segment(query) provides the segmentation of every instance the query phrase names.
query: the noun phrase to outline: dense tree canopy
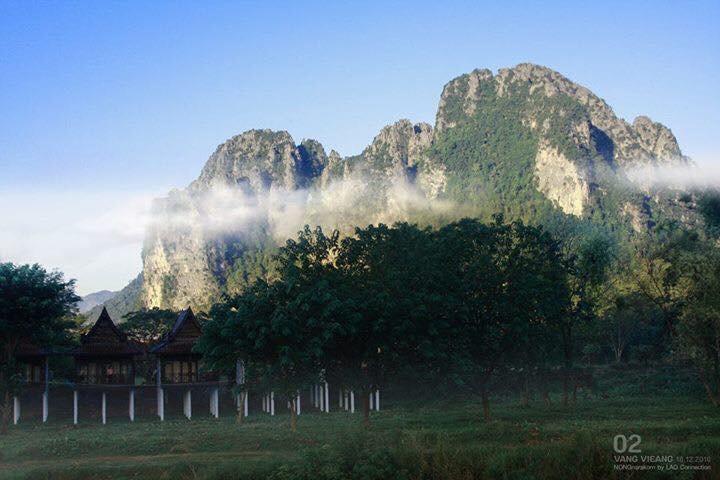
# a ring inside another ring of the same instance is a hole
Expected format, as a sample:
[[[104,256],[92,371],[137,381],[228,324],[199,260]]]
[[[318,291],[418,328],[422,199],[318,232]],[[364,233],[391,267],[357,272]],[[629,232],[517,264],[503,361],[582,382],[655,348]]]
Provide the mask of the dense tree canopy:
[[[39,348],[46,348],[66,342],[69,338],[69,328],[74,325],[70,317],[75,311],[75,303],[81,299],[74,292],[74,281],[65,281],[61,272],[49,272],[38,265],[16,265],[12,263],[0,263],[0,392],[4,396],[2,430],[6,429],[10,414],[11,397],[20,387],[18,366],[15,360],[16,351],[21,344],[30,345]]]

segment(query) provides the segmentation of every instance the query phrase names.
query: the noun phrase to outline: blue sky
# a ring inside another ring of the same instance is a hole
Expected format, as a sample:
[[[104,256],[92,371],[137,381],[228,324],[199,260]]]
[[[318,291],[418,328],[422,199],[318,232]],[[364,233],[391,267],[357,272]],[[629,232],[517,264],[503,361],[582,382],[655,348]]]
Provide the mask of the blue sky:
[[[29,232],[33,219],[68,212],[86,224],[127,198],[145,198],[191,181],[215,147],[232,135],[251,128],[286,129],[297,139],[314,138],[345,155],[358,153],[383,126],[400,118],[433,122],[441,87],[455,76],[481,66],[495,69],[527,61],[547,65],[595,91],[628,121],[642,113],[673,128],[685,153],[704,163],[713,163],[718,150],[716,129],[720,119],[720,1],[691,2],[327,2],[34,2],[1,0],[0,5],[0,192],[5,198],[3,204],[22,220],[14,235],[0,235],[0,257],[21,261],[43,260],[42,237],[34,249],[12,245]],[[70,265],[63,249],[45,261],[77,277],[82,290],[120,287],[139,266],[139,252],[98,277]],[[40,201],[58,194],[65,200],[49,212]]]

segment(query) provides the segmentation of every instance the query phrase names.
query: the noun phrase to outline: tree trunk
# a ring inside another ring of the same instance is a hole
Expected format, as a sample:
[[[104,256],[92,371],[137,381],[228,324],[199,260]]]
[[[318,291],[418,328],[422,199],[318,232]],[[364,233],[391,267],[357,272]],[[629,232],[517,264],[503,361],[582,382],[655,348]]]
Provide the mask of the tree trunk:
[[[527,367],[524,369],[523,376],[522,401],[521,406],[525,407],[529,407],[530,401],[530,385],[529,374],[529,370]]]
[[[544,388],[542,395],[543,395],[543,399],[546,406],[550,406],[551,405],[551,401],[549,393],[546,388],[545,390]]]
[[[290,406],[291,422],[290,421],[292,431],[295,432],[297,431],[297,422],[296,399],[298,397],[293,397],[290,402]]]
[[[486,388],[483,388],[481,394],[483,413],[483,418],[485,422],[489,422],[490,420],[490,413],[489,398],[488,393]]]
[[[6,391],[4,396],[4,400],[2,410],[2,424],[0,428],[0,434],[7,434],[9,424],[11,411],[12,409],[10,392]]]
[[[572,367],[572,332],[571,327],[568,323],[563,330],[563,346],[564,354],[563,391],[563,396],[562,398],[563,406],[567,407],[569,403],[569,399],[570,379]]]
[[[711,403],[716,407],[720,406],[720,399],[718,395],[713,391],[713,388],[708,381],[702,368],[698,368],[700,379],[706,391],[707,396]]]

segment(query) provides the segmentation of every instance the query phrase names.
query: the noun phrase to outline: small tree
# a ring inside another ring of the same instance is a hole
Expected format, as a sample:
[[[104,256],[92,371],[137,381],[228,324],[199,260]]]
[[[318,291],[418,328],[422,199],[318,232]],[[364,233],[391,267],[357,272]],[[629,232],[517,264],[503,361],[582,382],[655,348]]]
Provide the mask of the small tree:
[[[61,272],[48,272],[38,264],[18,266],[12,263],[0,263],[0,392],[3,396],[2,429],[3,434],[7,431],[12,407],[12,396],[18,394],[20,387],[18,366],[15,360],[16,351],[22,341],[42,347],[48,347],[66,340],[68,331],[73,324],[69,318],[76,310],[75,304],[81,299],[74,293],[74,280],[65,281]]]
[[[577,327],[588,322],[594,318],[598,299],[604,298],[611,285],[608,281],[608,273],[615,256],[615,245],[611,238],[602,233],[589,230],[583,230],[564,236],[561,240],[564,263],[567,274],[568,301],[566,313],[558,319],[557,326],[560,332],[563,362],[563,404],[568,406],[570,386],[575,362],[575,332]]]
[[[159,340],[171,330],[178,315],[178,313],[171,310],[155,307],[151,309],[144,309],[127,313],[124,317],[124,322],[120,325],[120,329],[127,334],[129,338],[142,343],[151,343]]]
[[[677,335],[676,342],[682,355],[689,359],[695,366],[708,398],[713,405],[720,406],[720,295],[720,252],[715,245],[709,245],[696,255],[686,256],[684,260],[684,266],[687,288],[686,302],[680,314],[676,330]]]

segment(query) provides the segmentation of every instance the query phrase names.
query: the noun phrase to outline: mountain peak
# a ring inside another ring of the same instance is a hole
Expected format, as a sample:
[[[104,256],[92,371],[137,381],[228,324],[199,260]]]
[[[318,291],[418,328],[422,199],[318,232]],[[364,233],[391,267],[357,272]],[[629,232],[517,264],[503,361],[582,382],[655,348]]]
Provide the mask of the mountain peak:
[[[489,69],[477,69],[451,80],[443,89],[437,114],[435,131],[436,135],[449,128],[467,123],[480,111],[493,107],[499,97],[513,96],[513,104],[525,110],[525,121],[541,136],[546,125],[539,125],[537,121],[542,109],[548,109],[552,103],[560,114],[569,115],[569,109],[577,108],[574,128],[581,136],[583,130],[587,130],[586,141],[590,142],[592,133],[598,134],[612,143],[611,161],[615,164],[625,166],[655,164],[669,162],[686,161],[672,132],[666,127],[645,117],[640,117],[631,125],[617,116],[607,103],[587,88],[574,82],[551,68],[530,63],[522,63],[512,68],[501,68],[495,76]]]

